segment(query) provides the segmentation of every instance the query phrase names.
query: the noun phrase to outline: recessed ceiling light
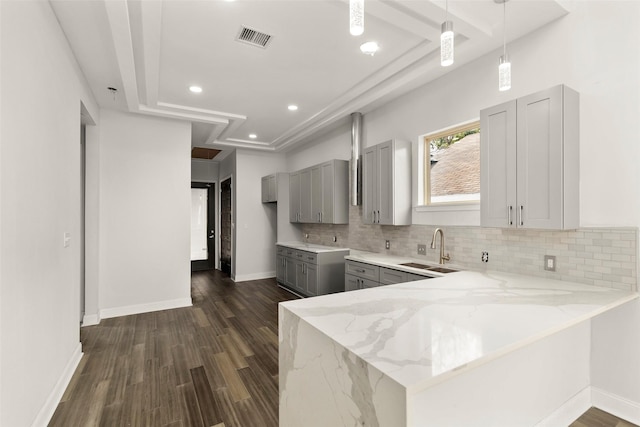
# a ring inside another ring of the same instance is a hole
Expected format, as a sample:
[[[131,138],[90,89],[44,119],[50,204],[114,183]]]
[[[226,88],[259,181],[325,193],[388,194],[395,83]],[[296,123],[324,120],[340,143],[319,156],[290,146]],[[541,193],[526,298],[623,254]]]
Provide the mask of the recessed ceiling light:
[[[202,88],[194,85],[189,87],[189,90],[194,93],[200,93],[202,92]]]
[[[293,104],[288,106],[288,110],[293,111],[294,111],[298,110],[298,106]]]
[[[362,53],[367,54],[373,56],[379,49],[379,45],[374,41],[364,42],[360,47],[360,51],[361,49]]]
[[[258,138],[257,137],[257,135],[255,134],[249,134],[249,138],[254,139]]]

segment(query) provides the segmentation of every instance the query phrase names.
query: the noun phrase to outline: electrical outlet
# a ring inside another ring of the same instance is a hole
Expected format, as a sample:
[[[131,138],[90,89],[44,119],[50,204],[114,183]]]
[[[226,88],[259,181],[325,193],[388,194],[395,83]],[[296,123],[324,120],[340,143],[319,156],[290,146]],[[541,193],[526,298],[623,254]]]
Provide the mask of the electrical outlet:
[[[544,268],[545,270],[555,272],[556,270],[556,256],[546,255],[544,257]]]
[[[426,245],[424,244],[418,244],[417,247],[417,251],[418,255],[426,255]]]
[[[488,263],[489,259],[489,255],[488,252],[484,251],[482,253],[482,259],[481,257],[482,262],[487,263]]]
[[[390,242],[391,241],[387,240],[385,242],[385,249],[390,249]]]

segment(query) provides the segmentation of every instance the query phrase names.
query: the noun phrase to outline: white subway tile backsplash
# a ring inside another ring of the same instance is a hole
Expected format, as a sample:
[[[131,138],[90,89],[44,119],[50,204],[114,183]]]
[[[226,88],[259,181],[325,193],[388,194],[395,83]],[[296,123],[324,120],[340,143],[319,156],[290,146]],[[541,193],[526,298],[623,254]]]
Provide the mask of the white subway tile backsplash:
[[[552,231],[466,227],[442,227],[445,233],[445,250],[450,253],[452,263],[477,271],[496,270],[578,282],[600,286],[631,290],[637,290],[637,254],[638,230],[634,228],[587,228],[569,231]],[[438,263],[439,241],[435,250],[429,248],[435,226],[416,225],[395,227],[363,224],[361,220],[361,207],[350,207],[350,225],[303,224],[303,233],[309,233],[308,242],[331,246],[337,246],[422,259],[426,262]],[[556,273],[544,270],[543,255],[556,255]],[[427,256],[417,254],[417,244],[427,244]],[[489,263],[483,263],[480,258],[483,251],[489,252]],[[391,246],[389,250],[385,249],[385,240],[390,240]],[[333,236],[337,237],[337,243],[333,241]]]

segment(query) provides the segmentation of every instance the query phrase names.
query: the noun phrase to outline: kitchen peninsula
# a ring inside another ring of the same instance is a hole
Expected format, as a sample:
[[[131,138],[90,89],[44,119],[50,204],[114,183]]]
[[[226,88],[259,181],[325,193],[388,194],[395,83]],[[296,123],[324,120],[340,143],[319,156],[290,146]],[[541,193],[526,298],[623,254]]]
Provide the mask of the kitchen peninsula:
[[[591,321],[595,316],[624,305],[637,298],[637,293],[587,285],[502,273],[455,272],[444,277],[281,303],[279,308],[280,370],[280,423],[281,427],[306,426],[393,426],[502,425],[535,426],[552,417],[565,421],[553,411],[579,397],[590,387]]]

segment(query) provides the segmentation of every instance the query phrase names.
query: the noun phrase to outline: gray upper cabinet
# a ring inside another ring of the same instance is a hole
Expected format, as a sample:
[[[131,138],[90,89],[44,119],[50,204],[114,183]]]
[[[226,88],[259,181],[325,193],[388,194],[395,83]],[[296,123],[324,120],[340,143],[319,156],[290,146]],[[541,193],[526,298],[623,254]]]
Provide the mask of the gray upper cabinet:
[[[273,174],[261,178],[261,182],[262,186],[262,203],[277,202],[277,174]]]
[[[408,141],[391,140],[365,149],[363,156],[363,222],[371,224],[396,225],[411,225],[411,145]]]
[[[290,174],[290,195],[292,203],[290,209],[290,222],[315,223],[348,224],[349,215],[348,188],[348,162],[343,160],[333,160]],[[293,199],[299,200],[299,204]]]
[[[481,111],[481,225],[485,227],[498,227],[544,229],[576,229],[579,225],[579,94],[568,87],[561,85]]]
[[[305,169],[300,172],[300,213],[299,222],[313,222],[312,205],[312,188],[311,169]]]
[[[301,210],[300,191],[300,172],[295,172],[289,174],[289,188],[290,192],[289,205],[289,212],[290,222],[299,222],[300,210]]]

